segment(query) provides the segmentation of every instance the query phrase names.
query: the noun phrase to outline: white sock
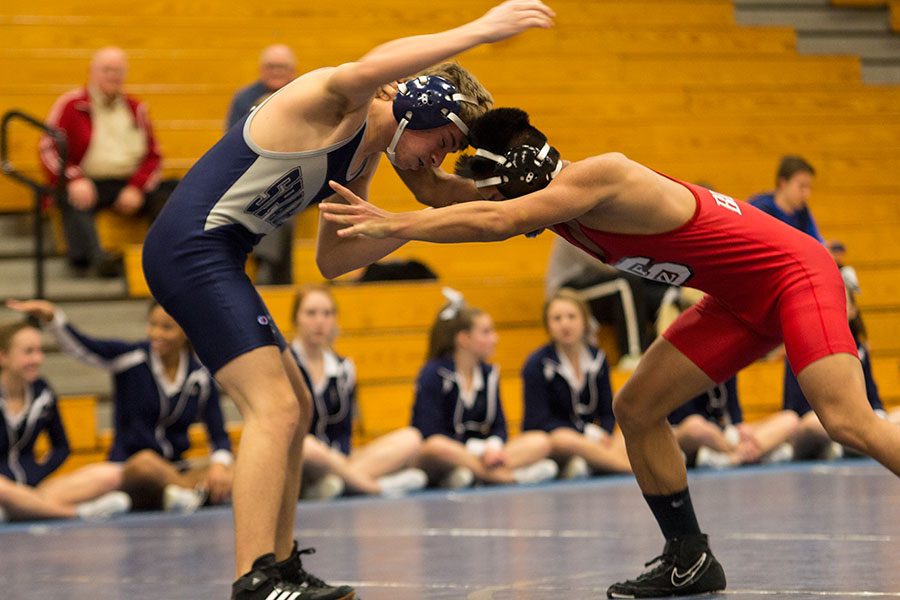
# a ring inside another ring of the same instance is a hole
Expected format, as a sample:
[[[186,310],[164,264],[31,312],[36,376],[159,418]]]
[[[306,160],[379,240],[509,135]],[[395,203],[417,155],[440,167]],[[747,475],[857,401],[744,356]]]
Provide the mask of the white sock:
[[[550,480],[556,477],[559,469],[557,463],[550,459],[542,459],[530,465],[523,467],[514,470],[514,477],[517,483],[522,484],[535,484]]]
[[[427,485],[428,481],[427,475],[423,470],[416,468],[408,468],[379,478],[378,482],[381,488],[382,495],[391,497],[404,495],[409,492],[422,489]]]
[[[119,491],[112,491],[93,500],[81,503],[76,508],[77,517],[84,520],[105,520],[115,515],[127,512],[131,509],[131,498],[126,493]]]

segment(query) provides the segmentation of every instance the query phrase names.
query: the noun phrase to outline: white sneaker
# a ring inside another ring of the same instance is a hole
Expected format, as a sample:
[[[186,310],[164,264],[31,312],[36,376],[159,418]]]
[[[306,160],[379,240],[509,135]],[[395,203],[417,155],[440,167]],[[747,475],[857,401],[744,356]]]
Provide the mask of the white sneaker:
[[[463,466],[458,466],[453,469],[440,481],[439,485],[441,488],[453,490],[467,488],[473,485],[474,481],[474,474],[471,469]]]
[[[554,479],[558,473],[559,469],[557,463],[550,459],[542,459],[530,465],[523,467],[514,470],[514,477],[516,482],[520,484],[535,484]]]
[[[722,469],[734,466],[731,458],[728,454],[714,450],[705,446],[701,446],[697,452],[694,465],[698,468],[703,468]]]
[[[314,483],[304,486],[301,494],[301,498],[307,500],[330,500],[341,495],[344,491],[345,487],[345,482],[341,477],[333,473],[329,473]]]
[[[591,474],[590,468],[586,460],[580,456],[572,456],[567,462],[560,475],[560,479],[568,480],[583,479],[588,478]]]
[[[379,478],[378,482],[381,488],[381,495],[389,497],[396,497],[404,495],[410,492],[423,489],[427,485],[428,481],[427,475],[423,470],[416,468],[407,468]]]
[[[173,484],[169,484],[164,488],[163,499],[163,507],[164,511],[188,514],[195,512],[198,508],[202,506],[206,499],[206,493],[199,489],[192,489],[183,487]]]
[[[761,462],[765,464],[772,464],[792,461],[794,457],[794,448],[789,442],[784,442],[777,446],[762,458]]]
[[[842,445],[836,442],[831,441],[820,454],[819,458],[823,460],[828,460],[828,461],[840,459],[844,457],[844,449]]]
[[[128,512],[131,508],[132,504],[130,496],[122,491],[112,491],[93,500],[81,503],[76,508],[77,517],[84,520],[106,520],[116,515]]]

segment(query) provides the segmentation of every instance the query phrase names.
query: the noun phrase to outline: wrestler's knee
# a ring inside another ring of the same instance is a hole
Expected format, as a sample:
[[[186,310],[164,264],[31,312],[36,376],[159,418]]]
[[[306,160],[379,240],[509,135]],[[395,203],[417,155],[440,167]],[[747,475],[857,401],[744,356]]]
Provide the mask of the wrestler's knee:
[[[613,401],[613,410],[617,423],[624,432],[638,431],[647,427],[657,420],[655,416],[651,414],[650,406],[639,395],[630,393],[624,388],[615,397]]]

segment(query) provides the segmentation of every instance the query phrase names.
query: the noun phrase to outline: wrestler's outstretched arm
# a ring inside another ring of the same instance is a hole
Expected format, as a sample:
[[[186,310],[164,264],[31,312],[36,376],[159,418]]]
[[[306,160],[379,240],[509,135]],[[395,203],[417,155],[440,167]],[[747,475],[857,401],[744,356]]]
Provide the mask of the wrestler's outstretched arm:
[[[379,239],[419,240],[444,243],[497,241],[575,219],[592,210],[599,209],[619,192],[631,162],[621,154],[610,153],[573,163],[565,169],[544,189],[512,200],[496,201],[475,201],[441,208],[399,213],[391,213],[367,202],[351,191],[333,181],[330,186],[349,203],[321,203],[320,208],[326,220],[345,226],[337,232],[340,237],[362,236]]]

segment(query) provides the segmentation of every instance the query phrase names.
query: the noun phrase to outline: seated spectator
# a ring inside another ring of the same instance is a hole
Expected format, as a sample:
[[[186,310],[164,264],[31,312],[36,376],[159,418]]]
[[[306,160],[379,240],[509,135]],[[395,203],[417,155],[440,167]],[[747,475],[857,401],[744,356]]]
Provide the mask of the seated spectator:
[[[67,437],[57,406],[57,399],[51,387],[41,376],[41,368],[44,360],[40,332],[25,321],[0,326],[0,474],[0,521],[15,520],[70,518],[97,519],[128,511],[130,507],[130,499],[125,493],[113,491],[121,484],[121,468],[109,465],[89,465],[69,474],[48,478],[66,459],[70,451]],[[35,442],[41,433],[46,433],[51,445],[48,454],[40,460],[34,453]]]
[[[59,206],[67,248],[68,265],[76,275],[85,275],[92,269],[102,276],[119,276],[121,272],[121,257],[110,255],[101,249],[94,223],[94,215],[98,209],[110,208],[123,215],[157,215],[175,182],[160,183],[160,154],[152,129],[146,104],[122,92],[128,65],[125,54],[120,48],[109,47],[97,50],[91,61],[87,86],[64,94],[54,104],[47,119],[47,125],[62,130],[67,139],[68,153],[64,169],[66,197]],[[40,141],[40,157],[50,185],[56,185],[60,164],[60,157],[51,139],[45,135]]]
[[[744,464],[781,462],[793,459],[792,447],[787,441],[794,432],[799,420],[793,411],[783,410],[751,424],[744,423],[742,411],[738,399],[736,376],[699,395],[669,415],[669,421],[688,464],[698,467],[722,468]]]
[[[356,411],[356,381],[354,364],[350,359],[338,356],[332,349],[337,330],[337,304],[327,288],[320,286],[308,286],[298,291],[295,301],[294,315],[296,332],[291,348],[305,381],[313,396],[313,412],[310,431],[304,442],[304,454],[302,499],[327,499],[340,495],[346,489],[351,493],[397,496],[425,487],[428,479],[423,471],[412,467],[422,443],[421,434],[414,427],[407,427],[382,436],[358,450],[351,452],[352,421]]]
[[[183,331],[165,310],[154,301],[150,305],[147,324],[148,339],[137,342],[95,339],[84,335],[68,322],[64,313],[52,303],[43,300],[11,301],[6,302],[11,309],[27,313],[47,324],[63,350],[84,363],[107,370],[114,378],[114,438],[109,457],[110,462],[124,465],[122,489],[130,494],[135,509],[191,512],[206,502],[214,505],[230,500],[234,462],[229,438],[225,430],[218,390],[210,374],[194,356]],[[183,454],[191,447],[187,429],[198,419],[203,419],[213,450],[209,459],[185,460]]]
[[[759,194],[748,199],[749,203],[770,215],[808,234],[821,242],[824,242],[807,204],[811,194],[815,171],[811,164],[800,156],[786,156],[781,159],[776,175],[776,186],[773,192]]]
[[[796,459],[824,459],[828,460],[840,458],[852,451],[831,440],[817,416],[808,403],[789,364],[785,361],[783,397],[783,408],[795,412],[801,419],[797,430],[791,439]],[[883,418],[888,418],[879,394],[878,388],[873,376],[865,330],[862,324],[851,288],[847,286],[848,304],[848,316],[851,332],[855,339],[865,381],[866,395],[874,411]]]
[[[554,478],[558,471],[557,463],[547,458],[552,450],[549,437],[544,431],[528,431],[509,441],[506,421],[500,398],[499,369],[485,361],[493,354],[498,338],[491,316],[481,311],[464,305],[462,295],[446,287],[444,293],[449,302],[439,313],[430,331],[428,360],[417,377],[412,423],[425,439],[418,464],[428,475],[431,482],[448,489],[467,487],[476,481],[489,484],[536,483]]]
[[[296,77],[297,60],[292,50],[284,44],[276,44],[265,47],[259,58],[259,79],[253,83],[238,90],[233,97],[226,120],[226,130],[231,128],[249,114],[252,108],[289,83]],[[289,219],[284,225],[263,238],[253,250],[257,265],[255,280],[256,284],[290,284],[292,280],[292,254],[294,227],[294,219]]]
[[[627,296],[613,290],[588,299],[588,303],[593,316],[601,323],[614,327],[623,367],[634,368],[641,354],[655,338],[653,326],[657,310],[667,285],[615,269],[598,261],[559,237],[554,239],[545,278],[545,291],[548,298],[559,289],[563,287],[579,290],[584,290],[604,283],[620,281],[626,284],[628,292]],[[629,314],[633,314],[634,340],[629,340]]]
[[[591,317],[587,305],[577,292],[564,288],[556,292],[544,305],[543,322],[551,341],[530,355],[522,371],[525,406],[522,429],[546,431],[550,436],[553,458],[562,465],[561,478],[569,479],[587,476],[592,473],[631,473],[623,435],[615,430],[615,420],[612,410],[612,394],[608,364],[604,353],[591,343]]]

